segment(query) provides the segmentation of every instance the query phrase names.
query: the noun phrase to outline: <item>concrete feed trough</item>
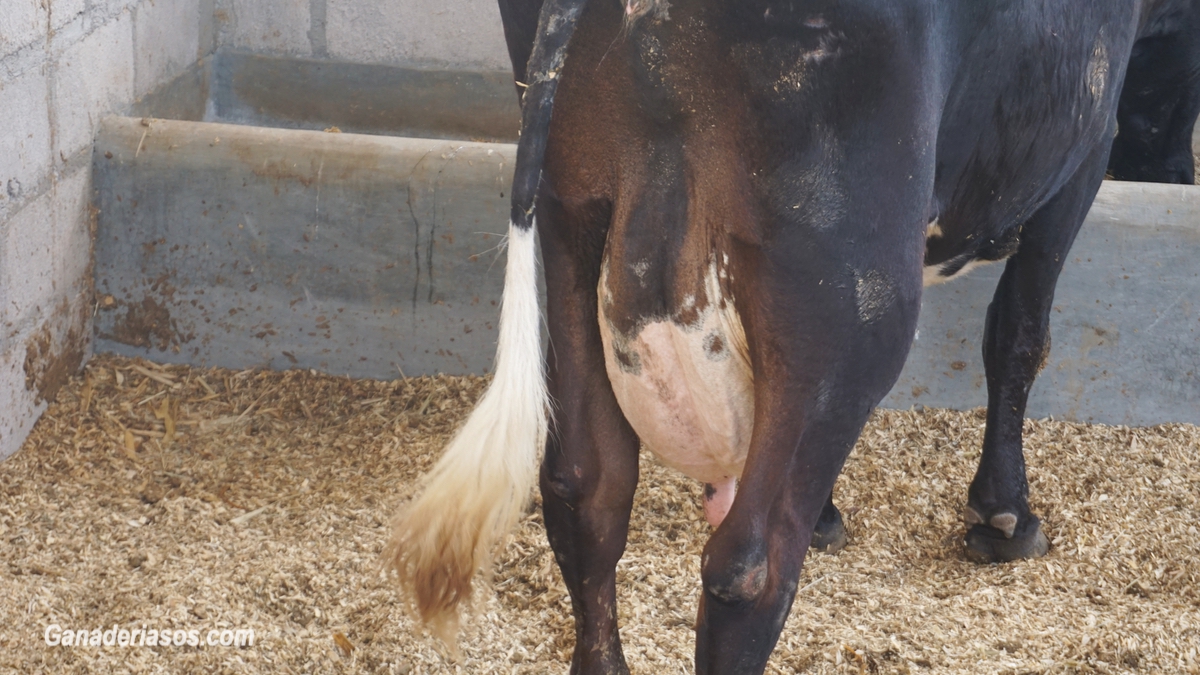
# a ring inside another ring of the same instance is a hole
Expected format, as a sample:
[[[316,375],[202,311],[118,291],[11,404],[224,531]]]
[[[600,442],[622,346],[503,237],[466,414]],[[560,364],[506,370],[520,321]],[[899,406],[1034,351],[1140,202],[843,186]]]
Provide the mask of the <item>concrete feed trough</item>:
[[[228,125],[115,118],[104,123],[98,135],[95,168],[100,224],[97,237],[97,349],[179,363],[309,368],[361,377],[390,378],[405,374],[485,372],[491,362],[503,270],[502,246],[514,146],[287,130]]]

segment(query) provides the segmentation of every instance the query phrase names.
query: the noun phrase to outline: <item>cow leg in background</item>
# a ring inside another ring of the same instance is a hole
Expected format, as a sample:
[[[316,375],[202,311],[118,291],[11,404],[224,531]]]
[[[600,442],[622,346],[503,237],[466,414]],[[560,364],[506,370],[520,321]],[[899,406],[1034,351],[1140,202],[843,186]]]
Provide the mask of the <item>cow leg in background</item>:
[[[1119,128],[1109,163],[1109,172],[1118,180],[1194,184],[1193,131],[1200,109],[1200,3],[1194,2],[1186,10],[1163,21],[1157,33],[1141,39],[1134,45],[1119,102],[1118,113]]]
[[[842,516],[840,512],[834,504],[831,493],[823,509],[815,527],[813,536],[810,546],[820,551],[828,553],[835,553],[845,547],[847,543],[847,535]]]
[[[549,327],[548,384],[553,406],[553,420],[540,476],[545,524],[550,543],[571,596],[576,630],[576,642],[570,673],[585,675],[628,673],[617,630],[615,569],[625,547],[634,493],[638,478],[639,441],[618,407],[605,368],[598,321],[597,283],[609,210],[598,207],[590,218],[568,217],[552,199],[541,198],[537,218],[542,247],[547,291],[547,322]]]
[[[1099,146],[1081,166],[1072,179],[1024,225],[1018,250],[1008,261],[987,314],[982,352],[988,385],[988,414],[982,454],[976,475],[970,485],[964,518],[969,528],[965,542],[969,556],[981,562],[999,562],[1044,555],[1048,549],[1048,542],[1028,504],[1028,489],[1022,443],[1023,422],[1029,391],[1050,350],[1049,319],[1056,283],[1071,246],[1103,178],[1108,148]]]

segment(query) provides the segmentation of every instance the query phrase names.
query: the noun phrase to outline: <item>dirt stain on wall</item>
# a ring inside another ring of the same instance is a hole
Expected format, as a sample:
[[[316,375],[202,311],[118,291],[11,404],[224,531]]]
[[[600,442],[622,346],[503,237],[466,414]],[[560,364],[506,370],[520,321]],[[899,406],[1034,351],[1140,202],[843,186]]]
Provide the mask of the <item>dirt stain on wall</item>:
[[[105,334],[101,337],[132,346],[164,350],[189,340],[191,336],[181,336],[167,306],[147,295],[140,302],[120,303],[125,309],[125,317],[119,317],[114,321],[111,334]]]
[[[26,342],[26,355],[24,367],[26,389],[35,393],[35,402],[53,402],[58,391],[81,366],[87,351],[89,306],[82,302],[76,316],[71,317],[72,310],[68,301],[63,299],[53,313],[52,317]],[[56,341],[51,326],[64,324],[71,325],[62,340]]]

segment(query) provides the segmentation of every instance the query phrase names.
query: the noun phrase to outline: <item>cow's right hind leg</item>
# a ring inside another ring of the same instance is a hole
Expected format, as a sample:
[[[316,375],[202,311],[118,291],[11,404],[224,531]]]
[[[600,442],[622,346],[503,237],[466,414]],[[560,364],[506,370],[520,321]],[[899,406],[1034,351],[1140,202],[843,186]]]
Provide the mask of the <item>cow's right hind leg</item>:
[[[545,269],[550,347],[548,351],[549,390],[554,407],[553,421],[540,474],[546,532],[571,597],[576,629],[576,642],[570,673],[584,675],[628,673],[618,636],[615,580],[616,565],[625,548],[633,497],[638,477],[638,439],[620,410],[607,376],[599,330],[597,291],[607,209],[599,209],[590,217],[569,216],[553,201],[543,198],[538,216]]]
[[[980,562],[1001,562],[1043,556],[1050,546],[1037,517],[1030,511],[1022,435],[1026,402],[1035,379],[1048,358],[1050,346],[1049,321],[1057,280],[1075,237],[1102,182],[1108,154],[1108,145],[1098,146],[1062,190],[1023,225],[1019,250],[1009,259],[987,312],[982,350],[988,389],[987,423],[979,466],[969,489],[964,518],[969,529],[964,542],[968,556]]]

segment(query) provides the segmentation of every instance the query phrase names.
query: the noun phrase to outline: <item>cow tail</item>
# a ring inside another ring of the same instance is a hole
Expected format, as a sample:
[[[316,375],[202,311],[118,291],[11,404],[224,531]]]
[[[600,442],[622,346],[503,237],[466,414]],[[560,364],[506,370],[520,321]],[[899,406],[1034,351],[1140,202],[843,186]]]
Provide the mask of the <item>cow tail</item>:
[[[494,553],[517,522],[530,498],[549,424],[549,397],[546,387],[541,338],[534,204],[543,163],[554,97],[568,42],[585,0],[546,0],[540,13],[538,33],[530,60],[512,193],[512,211],[508,233],[506,269],[493,381],[426,479],[423,493],[398,514],[384,556],[384,565],[396,574],[403,593],[413,602],[420,618],[441,638],[453,647],[458,629],[459,605],[471,597],[473,576],[480,571],[489,574]]]

